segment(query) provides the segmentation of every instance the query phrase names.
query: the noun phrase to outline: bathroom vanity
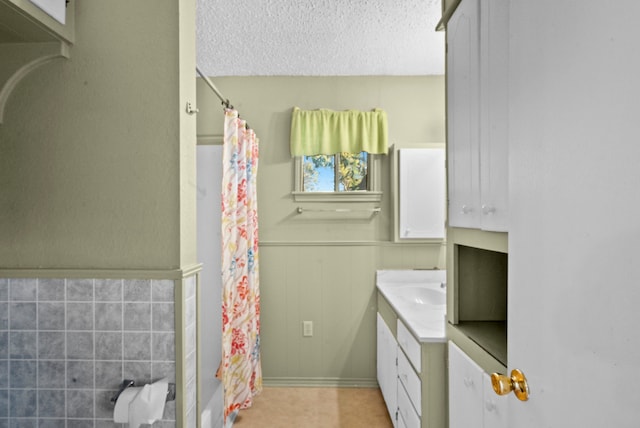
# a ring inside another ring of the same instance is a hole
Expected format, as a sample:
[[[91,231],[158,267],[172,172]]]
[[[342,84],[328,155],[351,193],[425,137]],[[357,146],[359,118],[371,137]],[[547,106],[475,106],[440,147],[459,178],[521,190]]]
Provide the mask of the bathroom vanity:
[[[377,301],[378,305],[377,324],[377,377],[389,413],[396,428],[446,428],[446,348],[445,325],[446,301],[446,272],[442,270],[377,271]]]

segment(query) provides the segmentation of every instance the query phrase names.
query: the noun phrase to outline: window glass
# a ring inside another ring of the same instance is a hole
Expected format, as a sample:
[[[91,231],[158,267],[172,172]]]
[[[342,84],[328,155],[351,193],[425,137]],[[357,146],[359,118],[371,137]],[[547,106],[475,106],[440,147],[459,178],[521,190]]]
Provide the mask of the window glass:
[[[338,191],[352,191],[367,190],[367,172],[368,168],[367,157],[367,152],[360,152],[359,154],[343,153],[339,155],[338,182],[339,186]]]
[[[335,185],[335,175],[334,156],[330,155],[318,155],[314,156],[303,156],[303,191],[310,192],[318,191],[323,192],[334,191]]]
[[[303,156],[303,192],[339,192],[362,191],[368,190],[368,164],[369,158],[366,152],[359,153],[342,153],[334,155],[325,155]]]

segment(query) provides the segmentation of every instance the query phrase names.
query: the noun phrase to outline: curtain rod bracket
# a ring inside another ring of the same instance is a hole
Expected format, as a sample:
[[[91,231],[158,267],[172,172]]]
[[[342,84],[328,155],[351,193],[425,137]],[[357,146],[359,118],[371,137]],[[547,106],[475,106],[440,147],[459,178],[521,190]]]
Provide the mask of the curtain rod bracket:
[[[191,102],[187,102],[186,106],[186,110],[187,114],[191,115],[195,114],[199,112],[199,109],[192,106]]]

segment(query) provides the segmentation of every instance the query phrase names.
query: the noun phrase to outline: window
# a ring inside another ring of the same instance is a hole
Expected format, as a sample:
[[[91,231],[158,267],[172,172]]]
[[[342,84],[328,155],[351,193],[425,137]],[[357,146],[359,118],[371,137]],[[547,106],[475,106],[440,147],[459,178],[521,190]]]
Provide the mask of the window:
[[[380,157],[366,152],[361,152],[356,154],[348,153],[341,153],[333,155],[303,155],[295,158],[296,184],[293,194],[295,201],[381,201],[380,187],[378,181],[378,176]]]
[[[381,200],[381,188],[377,171],[380,167],[380,155],[388,152],[387,118],[385,112],[379,109],[368,112],[350,110],[338,112],[326,109],[314,110],[304,110],[294,107],[292,112],[290,146],[291,155],[295,160],[295,186],[293,194],[295,201],[343,201],[352,202],[357,201],[376,202]]]
[[[365,191],[369,190],[368,183],[368,172],[369,168],[368,161],[369,155],[365,152],[361,152],[357,154],[343,153],[332,155],[303,156],[303,179],[302,187],[304,192],[338,192]]]

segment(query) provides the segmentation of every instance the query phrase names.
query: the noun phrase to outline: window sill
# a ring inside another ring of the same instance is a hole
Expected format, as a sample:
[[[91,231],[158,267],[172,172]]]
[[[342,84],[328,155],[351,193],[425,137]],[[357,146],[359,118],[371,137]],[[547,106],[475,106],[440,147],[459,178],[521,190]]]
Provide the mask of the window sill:
[[[382,192],[376,191],[344,192],[300,192],[294,191],[292,193],[294,201],[299,202],[380,202],[382,199]]]

